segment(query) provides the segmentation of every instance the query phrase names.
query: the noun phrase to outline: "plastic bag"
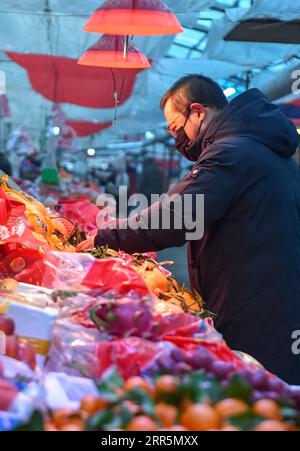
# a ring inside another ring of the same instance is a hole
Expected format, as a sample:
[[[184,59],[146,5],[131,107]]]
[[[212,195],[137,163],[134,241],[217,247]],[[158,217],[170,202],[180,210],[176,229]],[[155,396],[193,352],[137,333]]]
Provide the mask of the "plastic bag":
[[[53,410],[62,408],[64,409],[79,410],[81,400],[86,396],[99,396],[99,392],[95,383],[90,379],[67,375],[63,373],[50,373],[45,376],[43,383],[45,391],[45,400],[48,408]]]
[[[56,321],[52,335],[52,339],[45,368],[45,372],[62,372],[69,375],[78,376],[93,377],[97,366],[97,361],[95,355],[95,351],[97,344],[103,340],[109,340],[108,334],[102,334],[95,328],[88,328],[76,323],[71,318],[63,317]]]
[[[26,221],[26,227],[31,230],[36,239],[49,246],[53,250],[61,250],[76,251],[73,247],[68,244],[67,239],[67,233],[63,225],[56,221],[51,219],[46,210],[43,204],[39,202],[27,194],[8,187],[7,182],[8,176],[3,176],[0,181],[0,188],[10,203],[16,207],[9,212],[9,217],[14,216],[17,218],[20,214],[20,208],[23,209],[22,214]]]
[[[97,225],[97,217],[99,213],[99,209],[92,203],[86,198],[80,199],[63,199],[58,202],[58,211],[63,215],[76,222],[80,231],[80,232],[84,232],[87,234],[98,230]]]
[[[143,371],[146,368],[159,357],[168,350],[172,348],[171,344],[163,342],[154,342],[135,337],[124,338],[108,342],[104,342],[97,344],[95,349],[96,365],[93,365],[90,369],[96,379],[100,378],[105,371],[111,366],[115,366],[118,370],[122,378],[126,379],[130,377],[140,375]]]
[[[75,291],[86,291],[95,290],[94,296],[109,292],[118,295],[125,295],[131,292],[135,292],[140,296],[147,296],[149,292],[142,278],[133,269],[129,267],[120,259],[110,259],[98,260],[88,254],[73,253],[51,252],[46,258],[45,264],[55,270],[55,279],[51,282],[50,286],[45,283],[42,285],[48,288],[54,288],[58,290]],[[48,256],[51,261],[47,262]]]
[[[24,247],[24,245],[14,243],[11,243],[7,246],[0,246],[0,278],[13,278],[17,281],[34,285],[41,286],[51,287],[55,279],[55,268],[48,266],[50,262],[51,256],[48,256],[46,261],[44,250],[34,250],[29,247]]]
[[[4,356],[0,356],[0,363],[2,371],[2,378],[0,375],[0,431],[10,430],[21,424],[29,419],[35,407],[41,407],[42,403],[40,399],[40,389],[39,385],[35,379],[35,376],[25,364],[14,360]]]

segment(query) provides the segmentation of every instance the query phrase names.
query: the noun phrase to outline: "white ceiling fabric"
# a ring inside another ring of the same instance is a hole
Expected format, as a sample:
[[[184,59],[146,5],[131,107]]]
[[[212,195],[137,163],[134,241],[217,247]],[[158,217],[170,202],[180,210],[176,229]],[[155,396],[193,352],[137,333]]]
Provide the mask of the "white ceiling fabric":
[[[21,123],[38,135],[44,127],[46,115],[53,105],[33,90],[28,79],[27,73],[24,69],[7,59],[4,52],[9,51],[24,53],[37,53],[79,58],[86,49],[98,39],[99,35],[84,32],[83,27],[91,13],[101,5],[105,0],[17,0],[0,0],[0,70],[5,71],[7,82],[7,93],[13,115],[11,120],[14,125]],[[201,73],[216,79],[229,77],[255,66],[265,65],[275,59],[287,57],[300,46],[269,44],[231,43],[222,40],[223,36],[236,24],[229,19],[236,20],[250,11],[236,8],[229,13],[227,18],[214,22],[210,32],[206,50],[203,59],[165,58],[174,41],[174,36],[150,37],[135,37],[134,42],[152,61],[153,65],[151,69],[140,74],[137,78],[132,97],[118,109],[118,127],[99,134],[94,138],[96,143],[122,136],[126,133],[137,133],[156,128],[164,119],[159,107],[160,99],[165,90],[181,76],[191,73]],[[200,12],[217,4],[217,0],[165,0],[166,4],[177,14],[183,25],[195,26]],[[113,109],[91,109],[63,103],[62,108],[68,118],[89,121],[107,121],[113,118]],[[278,4],[274,10],[284,12],[278,0],[272,1],[262,0],[254,6],[265,8],[266,4]],[[52,13],[50,16],[43,13],[47,2]],[[294,4],[300,1],[291,2],[291,11],[295,11]]]
[[[284,21],[299,20],[300,2],[299,0],[257,0],[249,10],[243,19],[245,20],[249,19],[258,18],[270,18],[282,20]]]
[[[249,67],[257,67],[264,66],[273,61],[279,59],[283,59],[300,51],[300,46],[298,45],[263,43],[224,41],[224,37],[238,24],[227,17],[214,22],[209,32],[207,45],[204,54],[204,56],[210,59],[224,60]],[[230,11],[230,15],[231,19],[235,18],[237,21],[245,15],[246,10],[239,8]]]

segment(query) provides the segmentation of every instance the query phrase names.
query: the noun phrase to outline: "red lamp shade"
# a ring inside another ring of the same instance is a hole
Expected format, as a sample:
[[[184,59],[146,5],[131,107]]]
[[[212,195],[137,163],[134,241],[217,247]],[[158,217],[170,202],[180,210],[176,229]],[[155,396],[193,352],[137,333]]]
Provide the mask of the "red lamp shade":
[[[112,126],[112,122],[110,121],[99,123],[85,121],[75,120],[67,120],[66,123],[75,130],[78,137],[83,137],[95,134]]]
[[[87,50],[79,60],[78,64],[90,66],[113,68],[142,69],[151,67],[150,63],[144,54],[130,41],[128,43],[128,47],[126,47],[126,37],[120,36],[104,35],[92,46]],[[127,51],[124,54],[124,45]]]
[[[163,35],[175,34],[183,32],[183,30],[178,19],[161,0],[108,0],[97,10],[96,10],[84,27],[85,31],[117,35],[126,35],[131,36],[136,35],[140,36]]]

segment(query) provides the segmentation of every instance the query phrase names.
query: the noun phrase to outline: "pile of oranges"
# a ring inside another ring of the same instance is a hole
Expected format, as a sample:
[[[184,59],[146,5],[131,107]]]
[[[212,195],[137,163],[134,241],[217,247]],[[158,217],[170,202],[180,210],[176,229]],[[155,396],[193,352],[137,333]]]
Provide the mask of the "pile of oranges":
[[[210,399],[200,402],[193,403],[189,396],[179,397],[181,380],[177,376],[169,375],[162,375],[153,384],[141,377],[133,377],[127,380],[122,387],[117,389],[119,400],[112,402],[100,397],[88,396],[82,399],[79,411],[61,410],[53,412],[52,418],[46,422],[46,430],[73,431],[90,430],[93,423],[93,430],[159,431],[240,431],[246,429],[233,420],[249,415],[256,420],[249,430],[260,431],[290,431],[297,430],[295,423],[284,420],[280,404],[273,400],[263,399],[250,404],[241,399],[227,397],[214,403]],[[103,421],[109,411],[112,416],[109,425]],[[119,423],[115,421],[125,410],[127,415]],[[138,402],[132,394],[143,394]],[[145,398],[150,402],[150,409],[145,407]],[[97,417],[100,422],[97,426]]]

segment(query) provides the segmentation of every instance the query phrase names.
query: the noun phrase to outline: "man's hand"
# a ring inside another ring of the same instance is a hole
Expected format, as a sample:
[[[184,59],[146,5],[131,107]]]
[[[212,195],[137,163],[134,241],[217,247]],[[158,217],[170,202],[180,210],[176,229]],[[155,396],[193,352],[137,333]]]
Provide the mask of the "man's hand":
[[[95,248],[94,242],[97,234],[94,234],[94,235],[90,237],[85,241],[81,242],[78,246],[77,245],[76,252],[80,252],[87,251],[91,250]]]

